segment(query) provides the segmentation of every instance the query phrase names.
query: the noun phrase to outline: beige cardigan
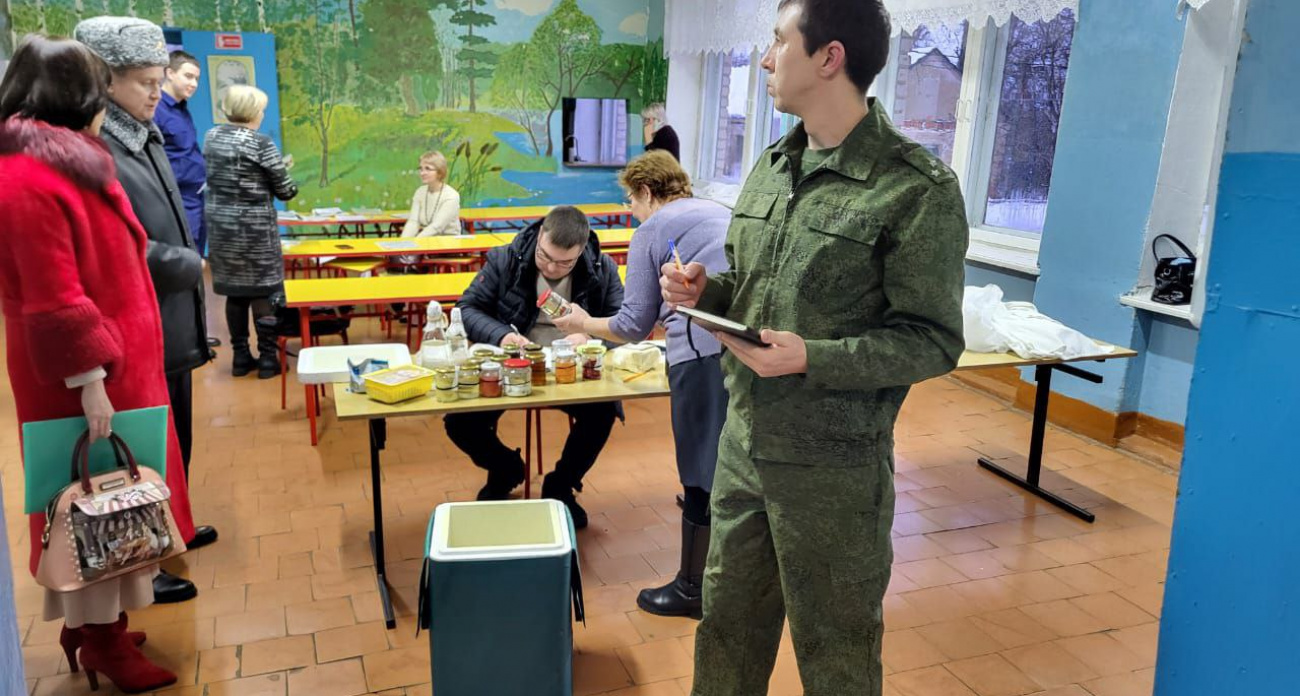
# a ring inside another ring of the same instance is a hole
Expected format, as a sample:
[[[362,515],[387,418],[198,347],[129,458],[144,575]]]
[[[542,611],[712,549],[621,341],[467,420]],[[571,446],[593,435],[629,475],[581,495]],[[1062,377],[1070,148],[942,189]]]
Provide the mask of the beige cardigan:
[[[423,185],[415,192],[409,217],[405,224],[401,237],[410,238],[443,235],[456,235],[462,233],[459,220],[460,198],[458,192],[445,183],[440,191],[432,193]]]

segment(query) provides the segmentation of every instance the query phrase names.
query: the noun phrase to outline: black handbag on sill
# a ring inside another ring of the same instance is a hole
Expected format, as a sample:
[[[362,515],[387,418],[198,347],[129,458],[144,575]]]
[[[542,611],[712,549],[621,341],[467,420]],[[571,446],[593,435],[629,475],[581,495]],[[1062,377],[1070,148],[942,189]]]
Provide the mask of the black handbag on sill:
[[[1155,302],[1170,305],[1185,305],[1191,302],[1197,258],[1179,239],[1167,234],[1162,234],[1155,237],[1152,242],[1152,249],[1156,262],[1154,273],[1154,290],[1151,299]],[[1157,246],[1161,239],[1169,240],[1181,250],[1182,256],[1161,256]]]

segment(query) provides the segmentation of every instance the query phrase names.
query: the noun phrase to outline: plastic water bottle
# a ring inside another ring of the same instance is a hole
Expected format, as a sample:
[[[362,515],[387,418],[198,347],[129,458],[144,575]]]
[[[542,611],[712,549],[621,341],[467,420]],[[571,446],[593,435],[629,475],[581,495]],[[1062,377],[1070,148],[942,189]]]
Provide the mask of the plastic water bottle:
[[[419,354],[419,362],[423,367],[434,369],[452,365],[448,338],[446,334],[446,318],[437,302],[429,302],[426,314],[426,324],[423,332]]]
[[[469,346],[467,333],[462,320],[460,307],[456,307],[451,310],[450,325],[446,332],[450,353],[450,358],[453,364],[459,365],[469,358]]]

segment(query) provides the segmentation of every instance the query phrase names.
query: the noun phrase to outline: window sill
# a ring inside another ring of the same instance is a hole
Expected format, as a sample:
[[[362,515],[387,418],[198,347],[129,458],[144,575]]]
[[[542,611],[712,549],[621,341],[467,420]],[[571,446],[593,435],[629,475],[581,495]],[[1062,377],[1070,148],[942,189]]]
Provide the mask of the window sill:
[[[1193,313],[1190,305],[1168,305],[1156,302],[1150,299],[1152,288],[1140,288],[1127,295],[1121,296],[1119,300],[1120,304],[1142,310],[1183,320],[1191,323],[1193,319]]]
[[[1040,275],[1037,250],[1012,247],[981,239],[972,229],[972,237],[966,256],[966,260],[1012,271],[1017,273],[1036,278]]]

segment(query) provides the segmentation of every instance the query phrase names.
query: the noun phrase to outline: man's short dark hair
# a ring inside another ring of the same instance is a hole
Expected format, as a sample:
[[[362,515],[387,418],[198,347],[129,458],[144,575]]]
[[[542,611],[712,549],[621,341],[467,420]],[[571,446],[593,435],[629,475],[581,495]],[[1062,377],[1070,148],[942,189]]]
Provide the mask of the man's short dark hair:
[[[177,49],[170,52],[169,57],[170,61],[168,67],[172,71],[179,71],[185,64],[191,64],[201,70],[198,60],[191,54],[185,51]]]
[[[586,214],[572,206],[558,206],[550,211],[543,220],[541,228],[541,233],[547,236],[550,243],[562,249],[570,249],[586,244],[590,237],[590,225]]]
[[[845,47],[847,76],[864,94],[887,64],[891,45],[891,25],[889,16],[881,0],[781,0],[779,7],[780,11],[793,4],[802,7],[802,16],[798,26],[803,36],[808,56],[833,41],[838,41]]]
[[[75,40],[30,34],[25,37],[16,49],[0,86],[0,121],[15,115],[78,131],[85,130],[109,103],[108,89],[112,76],[106,63],[88,47]]]

